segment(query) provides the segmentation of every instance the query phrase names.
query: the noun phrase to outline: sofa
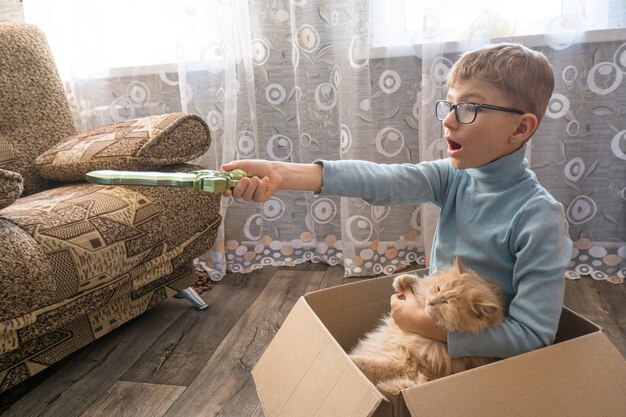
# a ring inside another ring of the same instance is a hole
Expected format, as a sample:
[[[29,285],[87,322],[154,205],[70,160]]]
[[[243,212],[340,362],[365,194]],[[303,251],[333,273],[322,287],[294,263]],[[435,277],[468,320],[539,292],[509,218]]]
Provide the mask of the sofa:
[[[0,21],[0,393],[7,390],[85,346],[172,296],[194,294],[190,287],[198,280],[193,260],[213,245],[221,219],[219,212],[220,196],[191,189],[166,187],[99,185],[85,182],[85,173],[95,169],[190,171],[201,167],[187,163],[205,153],[210,145],[210,131],[202,119],[192,114],[176,113],[126,120],[79,133],[74,124],[65,91],[43,32],[31,25]]]

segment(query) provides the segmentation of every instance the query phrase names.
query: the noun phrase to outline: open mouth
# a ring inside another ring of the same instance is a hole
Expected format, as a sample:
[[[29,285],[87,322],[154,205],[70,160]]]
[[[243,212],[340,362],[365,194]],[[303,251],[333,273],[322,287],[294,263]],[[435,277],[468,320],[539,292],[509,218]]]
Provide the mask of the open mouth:
[[[458,144],[458,143],[448,139],[448,141],[447,139],[449,149],[453,151],[462,149],[462,145]]]

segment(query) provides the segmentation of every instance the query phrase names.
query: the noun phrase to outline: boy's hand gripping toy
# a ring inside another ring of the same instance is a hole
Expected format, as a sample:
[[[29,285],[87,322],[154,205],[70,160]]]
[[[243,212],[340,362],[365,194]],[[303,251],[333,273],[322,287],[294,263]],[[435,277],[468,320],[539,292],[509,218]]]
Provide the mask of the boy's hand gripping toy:
[[[175,172],[171,173],[165,172],[102,170],[93,171],[86,173],[86,180],[92,183],[110,185],[129,185],[162,186],[188,187],[207,192],[218,193],[222,193],[235,187],[241,178],[247,177],[245,171],[237,169],[226,172],[208,170],[203,170],[193,171],[186,173]]]

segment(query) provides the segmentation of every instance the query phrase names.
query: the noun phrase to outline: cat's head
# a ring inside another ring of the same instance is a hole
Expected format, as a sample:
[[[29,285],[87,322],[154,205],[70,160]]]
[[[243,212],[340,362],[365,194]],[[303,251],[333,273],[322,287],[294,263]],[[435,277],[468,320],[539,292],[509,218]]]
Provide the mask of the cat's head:
[[[449,331],[477,332],[491,326],[498,324],[504,320],[505,314],[504,298],[500,287],[494,283],[479,276],[464,267],[457,257],[454,267],[427,278],[425,282],[427,290],[426,303],[426,310],[436,323]]]

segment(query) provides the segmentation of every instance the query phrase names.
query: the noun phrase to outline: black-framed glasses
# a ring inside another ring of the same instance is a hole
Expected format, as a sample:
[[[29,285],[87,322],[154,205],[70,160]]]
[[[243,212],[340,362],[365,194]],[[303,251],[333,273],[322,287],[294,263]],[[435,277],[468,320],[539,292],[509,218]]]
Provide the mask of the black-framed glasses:
[[[436,102],[435,111],[437,119],[443,121],[452,110],[454,110],[457,121],[461,124],[470,124],[474,122],[477,116],[477,113],[483,109],[488,109],[513,113],[521,115],[525,114],[523,111],[516,109],[487,104],[467,102],[460,102],[456,104],[453,104],[445,100],[437,100]]]

